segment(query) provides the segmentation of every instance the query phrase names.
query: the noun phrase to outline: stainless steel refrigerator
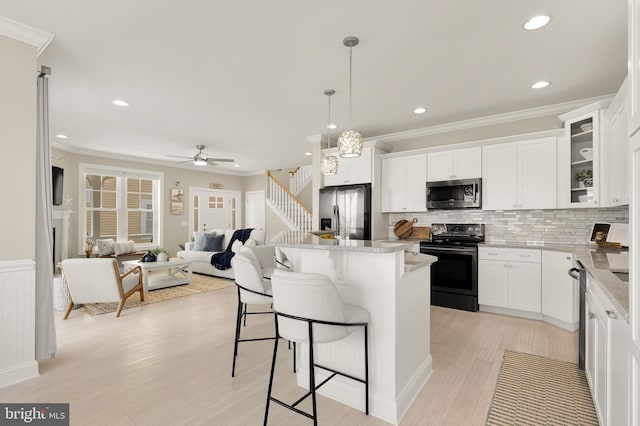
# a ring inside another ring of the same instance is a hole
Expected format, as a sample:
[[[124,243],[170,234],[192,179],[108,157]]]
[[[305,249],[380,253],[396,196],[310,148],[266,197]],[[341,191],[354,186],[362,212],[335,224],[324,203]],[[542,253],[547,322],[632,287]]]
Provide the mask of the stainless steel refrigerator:
[[[361,185],[350,185],[344,186],[326,187],[320,190],[319,200],[320,224],[321,230],[336,231],[339,236],[344,239],[367,240],[371,239],[371,188],[370,184],[363,184]]]

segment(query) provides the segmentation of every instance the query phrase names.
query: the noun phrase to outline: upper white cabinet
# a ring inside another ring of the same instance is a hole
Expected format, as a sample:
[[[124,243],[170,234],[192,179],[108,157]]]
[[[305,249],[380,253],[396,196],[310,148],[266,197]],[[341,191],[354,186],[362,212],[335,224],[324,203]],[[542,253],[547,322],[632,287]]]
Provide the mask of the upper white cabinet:
[[[629,166],[628,143],[628,93],[627,80],[625,80],[604,116],[604,128],[601,143],[601,162],[600,199],[603,207],[625,205],[629,203]]]
[[[558,117],[564,122],[565,134],[559,147],[558,184],[559,197],[558,201],[560,207],[568,208],[585,207],[600,207],[599,195],[600,183],[600,140],[601,124],[603,117],[603,105],[598,102],[565,114]]]
[[[475,178],[481,177],[482,165],[482,152],[480,147],[469,148],[428,153],[427,158],[427,182],[441,181]]]
[[[556,207],[556,137],[547,137],[536,139],[492,145],[482,146],[483,209],[487,210],[540,209],[551,209]]]
[[[382,158],[381,203],[383,212],[415,212],[426,211],[426,170],[427,154],[419,154],[410,156]]]
[[[566,273],[573,267],[573,254],[569,253],[552,251],[542,251],[542,306],[541,304],[542,314],[560,322],[550,321],[571,331],[578,329],[579,313],[579,282]]]
[[[364,147],[361,156],[353,158],[342,158],[336,150],[331,150],[338,160],[338,170],[336,175],[324,176],[324,186],[350,185],[353,184],[372,183],[372,178],[373,162],[372,147]]]

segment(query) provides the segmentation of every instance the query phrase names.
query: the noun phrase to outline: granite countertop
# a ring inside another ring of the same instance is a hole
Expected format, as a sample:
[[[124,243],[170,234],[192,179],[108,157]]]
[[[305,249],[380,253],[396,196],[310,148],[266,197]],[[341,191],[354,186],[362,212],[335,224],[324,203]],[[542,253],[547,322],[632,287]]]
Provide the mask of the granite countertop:
[[[628,270],[628,258],[623,255],[628,254],[628,250],[612,249],[602,249],[592,245],[557,245],[553,244],[541,245],[532,245],[524,243],[487,243],[479,244],[479,247],[533,249],[553,251],[569,252],[574,253],[594,279],[604,293],[610,300],[618,312],[629,322],[629,286],[628,282],[624,282],[613,273],[611,263],[613,263],[614,270]]]
[[[416,253],[411,251],[405,250],[404,269],[405,272],[409,272],[420,268],[425,266],[430,265],[438,260],[436,256],[429,255],[420,253]]]
[[[414,243],[405,241],[390,241],[384,240],[380,241],[362,240],[324,239],[312,234],[293,231],[280,236],[276,241],[271,241],[268,244],[278,247],[283,247],[330,250],[377,253],[390,253],[411,248]]]

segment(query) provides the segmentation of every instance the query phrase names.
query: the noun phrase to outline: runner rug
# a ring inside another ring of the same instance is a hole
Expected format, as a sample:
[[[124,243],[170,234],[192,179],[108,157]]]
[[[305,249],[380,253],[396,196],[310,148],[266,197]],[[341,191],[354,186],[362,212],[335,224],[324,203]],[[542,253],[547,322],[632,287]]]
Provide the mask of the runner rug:
[[[598,425],[598,421],[585,375],[576,364],[523,353],[505,350],[503,361],[487,419],[486,425],[496,426],[509,425]]]
[[[203,275],[192,274],[192,283],[188,285],[182,285],[155,290],[146,292],[144,296],[144,302],[140,302],[139,292],[137,292],[127,299],[125,303],[124,309],[126,309],[159,302],[190,295],[217,290],[234,286],[234,280]],[[118,302],[110,303],[83,304],[83,308],[88,314],[95,315],[109,313],[117,311]]]

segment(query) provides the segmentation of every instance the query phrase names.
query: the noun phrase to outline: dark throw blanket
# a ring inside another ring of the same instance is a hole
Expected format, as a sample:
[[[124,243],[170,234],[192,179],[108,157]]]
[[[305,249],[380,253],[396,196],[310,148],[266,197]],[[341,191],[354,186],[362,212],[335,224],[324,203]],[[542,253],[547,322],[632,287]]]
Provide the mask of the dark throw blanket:
[[[231,266],[231,260],[235,254],[232,250],[232,246],[235,241],[238,240],[244,244],[249,237],[253,228],[248,228],[246,229],[239,229],[234,232],[231,239],[226,247],[225,251],[218,253],[214,254],[211,258],[211,263],[216,269],[223,270],[229,269]]]

